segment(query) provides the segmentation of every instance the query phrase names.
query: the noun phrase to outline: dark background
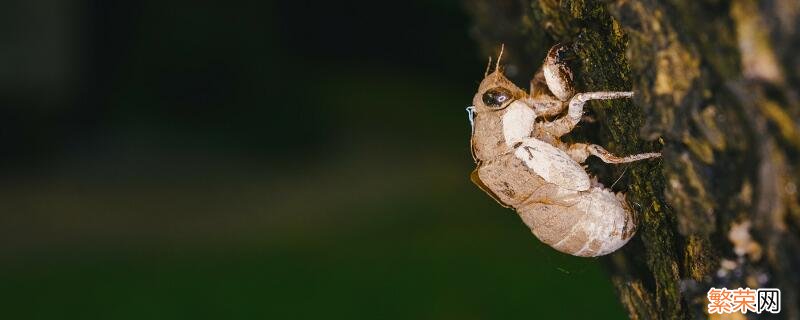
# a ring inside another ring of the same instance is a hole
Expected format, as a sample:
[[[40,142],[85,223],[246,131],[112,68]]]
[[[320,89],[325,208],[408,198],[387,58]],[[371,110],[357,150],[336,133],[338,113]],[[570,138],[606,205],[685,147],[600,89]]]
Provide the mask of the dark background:
[[[273,2],[4,0],[0,24],[0,312],[18,319],[343,318],[451,319],[618,318],[625,316],[598,261],[562,255],[538,242],[510,209],[503,209],[468,181],[473,166],[468,147],[469,128],[465,110],[483,73],[486,59],[471,38],[470,20],[460,1],[367,2],[299,1]]]

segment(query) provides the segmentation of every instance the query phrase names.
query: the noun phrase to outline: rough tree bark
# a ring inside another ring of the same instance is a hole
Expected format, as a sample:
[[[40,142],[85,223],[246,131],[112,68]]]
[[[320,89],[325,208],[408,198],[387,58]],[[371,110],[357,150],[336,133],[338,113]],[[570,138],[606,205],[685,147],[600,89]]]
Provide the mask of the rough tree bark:
[[[598,174],[607,182],[625,176],[613,189],[627,192],[628,201],[635,206],[639,221],[638,235],[630,244],[603,260],[610,270],[621,301],[632,319],[706,318],[706,293],[710,287],[773,287],[782,289],[782,310],[777,318],[800,319],[800,204],[797,189],[800,182],[800,30],[800,1],[794,0],[629,0],[607,1],[575,0],[518,0],[488,1],[472,0],[467,3],[475,22],[473,34],[486,53],[496,55],[499,44],[505,43],[504,65],[510,77],[520,84],[526,84],[550,46],[558,42],[570,43],[579,58],[573,66],[579,91],[634,89],[636,96],[632,102],[620,101],[593,102],[591,109],[599,123],[584,138],[601,144],[619,155],[662,149],[663,160],[619,166]]]

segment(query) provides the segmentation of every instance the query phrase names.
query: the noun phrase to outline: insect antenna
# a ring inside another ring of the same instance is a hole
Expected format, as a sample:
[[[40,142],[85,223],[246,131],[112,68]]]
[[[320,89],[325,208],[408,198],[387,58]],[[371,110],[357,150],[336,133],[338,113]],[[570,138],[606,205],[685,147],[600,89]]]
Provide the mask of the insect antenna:
[[[488,62],[485,70],[484,77],[485,79],[488,76],[492,61],[492,57],[490,55],[488,58]]]
[[[501,44],[501,47],[500,52],[497,59],[496,64],[495,71],[500,71],[500,64],[502,56],[504,52],[504,44]]]

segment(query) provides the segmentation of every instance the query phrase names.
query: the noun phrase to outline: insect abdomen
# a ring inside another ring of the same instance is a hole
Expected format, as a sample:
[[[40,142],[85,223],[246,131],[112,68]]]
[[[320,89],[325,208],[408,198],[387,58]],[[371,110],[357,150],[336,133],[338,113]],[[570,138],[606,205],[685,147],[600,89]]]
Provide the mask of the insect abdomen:
[[[559,251],[573,255],[586,257],[601,256],[612,252],[624,245],[635,233],[635,224],[631,213],[626,204],[609,190],[596,186],[584,191],[568,190],[547,182],[528,168],[523,162],[510,152],[480,164],[477,171],[480,181],[492,194],[496,200],[507,206],[513,207],[538,239]]]
[[[635,224],[631,213],[621,200],[608,190],[601,187],[594,187],[589,190],[582,192],[575,198],[573,203],[565,204],[549,204],[531,201],[520,205],[516,209],[523,221],[537,238],[559,251],[577,256],[588,257],[601,256],[612,252],[623,246],[635,234]]]

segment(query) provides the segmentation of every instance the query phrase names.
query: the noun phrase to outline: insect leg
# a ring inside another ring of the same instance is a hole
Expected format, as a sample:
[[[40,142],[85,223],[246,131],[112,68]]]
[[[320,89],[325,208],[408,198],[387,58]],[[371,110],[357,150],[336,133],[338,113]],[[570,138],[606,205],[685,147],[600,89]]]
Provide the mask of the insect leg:
[[[580,121],[583,114],[583,109],[586,102],[590,100],[605,100],[623,98],[629,98],[633,96],[633,92],[627,91],[629,92],[595,92],[579,93],[574,96],[569,102],[568,112],[567,116],[573,124],[577,124]]]
[[[561,101],[554,99],[546,99],[540,98],[531,100],[531,104],[535,112],[537,117],[551,117],[559,115],[565,109],[565,104]]]
[[[662,153],[643,153],[621,157],[615,155],[598,145],[592,144],[577,143],[570,146],[567,152],[574,160],[580,163],[584,163],[590,154],[596,156],[605,162],[615,164],[632,162],[651,158],[660,157]]]
[[[548,88],[551,93],[561,101],[565,101],[574,95],[575,89],[573,81],[573,75],[568,62],[576,57],[566,44],[557,44],[549,50],[542,67],[544,77]]]
[[[579,93],[569,100],[567,115],[551,122],[547,122],[541,125],[540,127],[549,133],[558,137],[568,133],[573,130],[576,125],[581,121],[583,114],[583,109],[587,101],[594,100],[603,100],[623,98],[629,98],[633,96],[633,92],[588,92],[586,93]]]

